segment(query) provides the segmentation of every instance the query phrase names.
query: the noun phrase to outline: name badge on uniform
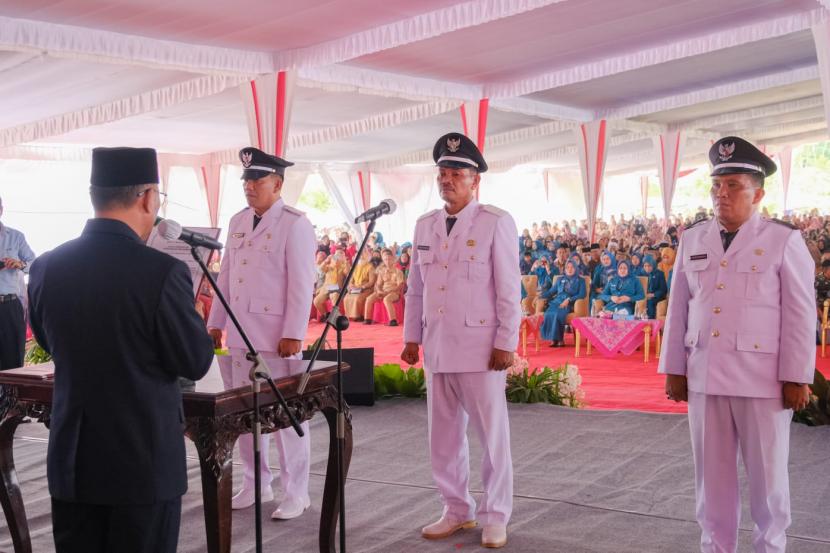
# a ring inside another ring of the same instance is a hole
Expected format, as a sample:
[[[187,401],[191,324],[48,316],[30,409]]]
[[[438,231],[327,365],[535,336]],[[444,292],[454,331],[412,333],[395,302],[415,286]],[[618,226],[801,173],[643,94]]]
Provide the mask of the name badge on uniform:
[[[234,238],[243,238],[245,235],[244,231],[243,233],[233,233],[232,236]]]
[[[418,245],[417,248],[420,251],[428,251],[430,250],[430,246],[424,245]]]
[[[474,247],[476,244],[475,240],[470,239],[470,240],[467,241],[467,246],[470,247]]]
[[[708,257],[708,255],[704,253],[705,254],[700,254],[692,255],[690,258],[691,261],[701,260],[709,258]]]
[[[762,249],[755,249],[754,252],[754,254],[758,256],[762,256],[764,254],[764,250]]]

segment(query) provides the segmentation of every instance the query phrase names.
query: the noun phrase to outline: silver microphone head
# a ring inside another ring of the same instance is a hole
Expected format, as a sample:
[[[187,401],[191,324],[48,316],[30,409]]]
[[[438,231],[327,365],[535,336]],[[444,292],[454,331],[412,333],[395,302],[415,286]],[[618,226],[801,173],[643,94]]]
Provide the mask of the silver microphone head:
[[[158,234],[166,240],[175,240],[179,238],[182,232],[182,226],[178,223],[169,219],[164,219],[157,225]]]
[[[388,208],[387,214],[391,214],[395,212],[397,207],[395,202],[391,199],[386,199],[381,202],[381,204],[385,204],[389,207]]]

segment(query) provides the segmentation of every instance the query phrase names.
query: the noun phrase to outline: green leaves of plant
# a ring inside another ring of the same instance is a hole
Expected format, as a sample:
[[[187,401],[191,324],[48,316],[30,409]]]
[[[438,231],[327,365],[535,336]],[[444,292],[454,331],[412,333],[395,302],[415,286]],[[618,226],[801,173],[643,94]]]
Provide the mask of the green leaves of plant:
[[[378,398],[397,396],[421,398],[425,396],[426,392],[426,383],[423,369],[412,367],[405,371],[397,364],[383,364],[374,367],[375,395]]]

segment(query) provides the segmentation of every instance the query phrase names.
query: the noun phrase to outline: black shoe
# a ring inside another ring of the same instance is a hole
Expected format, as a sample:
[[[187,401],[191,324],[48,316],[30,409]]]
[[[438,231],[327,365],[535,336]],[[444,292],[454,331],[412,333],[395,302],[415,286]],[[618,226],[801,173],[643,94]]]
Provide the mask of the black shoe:
[[[396,327],[398,326],[398,322],[394,319],[392,319],[388,324],[388,326],[392,327]]]
[[[371,325],[373,321],[371,319],[367,319],[362,322],[367,325]]]
[[[355,322],[362,322],[364,321],[364,317],[363,316],[359,316],[355,318],[352,320]]]

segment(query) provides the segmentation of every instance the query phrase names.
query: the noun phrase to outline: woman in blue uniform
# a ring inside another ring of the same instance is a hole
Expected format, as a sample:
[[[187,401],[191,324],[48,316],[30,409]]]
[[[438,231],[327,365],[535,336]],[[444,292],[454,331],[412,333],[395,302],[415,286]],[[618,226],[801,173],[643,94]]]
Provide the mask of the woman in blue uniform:
[[[643,258],[643,266],[644,276],[648,276],[648,287],[646,291],[647,307],[647,314],[649,319],[656,319],[656,307],[659,302],[666,298],[668,291],[666,281],[662,271],[656,270],[656,261],[652,256],[648,255]]]
[[[597,297],[605,303],[603,310],[613,312],[624,308],[629,314],[633,314],[635,303],[640,300],[644,299],[645,295],[643,288],[638,278],[630,274],[630,265],[628,261],[623,261],[618,263],[617,268],[617,275],[610,279],[603,292]]]
[[[546,294],[548,303],[540,333],[543,339],[552,340],[551,347],[560,347],[564,341],[564,328],[567,315],[573,311],[576,300],[584,298],[586,294],[585,280],[577,273],[577,268],[572,259],[565,263],[565,275],[560,277],[552,288]]]
[[[573,253],[570,257],[569,261],[573,262],[575,267],[577,276],[588,276],[588,267],[583,261],[581,257],[578,253]]]
[[[632,253],[630,256],[630,266],[632,276],[646,276],[644,269],[642,265],[642,255],[638,253]]]
[[[604,250],[600,257],[600,264],[596,267],[592,276],[592,280],[590,298],[592,303],[597,298],[599,294],[602,294],[609,280],[616,275],[617,263],[613,255],[608,250]]]

